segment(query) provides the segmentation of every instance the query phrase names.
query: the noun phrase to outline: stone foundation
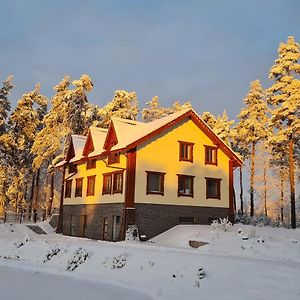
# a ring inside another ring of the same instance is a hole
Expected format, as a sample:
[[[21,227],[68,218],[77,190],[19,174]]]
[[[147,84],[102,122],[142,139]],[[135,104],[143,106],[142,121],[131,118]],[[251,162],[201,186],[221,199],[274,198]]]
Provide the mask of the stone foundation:
[[[221,208],[174,205],[148,204],[143,204],[135,203],[135,209],[131,210],[127,217],[127,225],[135,219],[140,235],[144,235],[149,239],[179,224],[210,224],[215,219],[228,217],[228,208]],[[105,240],[119,240],[124,237],[124,203],[117,203],[115,204],[64,205],[63,214],[63,235],[69,235],[80,236],[88,238]],[[120,232],[116,238],[116,233],[113,238],[113,217],[120,216]],[[107,223],[106,233],[107,231],[106,239],[104,236],[104,218],[106,218]],[[73,216],[73,226],[71,226],[71,216]]]

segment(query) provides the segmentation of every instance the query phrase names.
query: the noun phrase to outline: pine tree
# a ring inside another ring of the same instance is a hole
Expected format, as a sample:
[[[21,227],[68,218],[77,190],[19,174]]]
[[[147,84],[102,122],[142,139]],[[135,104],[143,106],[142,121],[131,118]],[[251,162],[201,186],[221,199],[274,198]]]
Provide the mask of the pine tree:
[[[8,99],[8,94],[9,96],[10,91],[13,87],[13,85],[12,81],[13,77],[11,76],[10,76],[3,82],[3,86],[0,90],[0,134],[3,134],[6,130],[6,122],[8,115],[9,110],[10,112],[11,107],[10,103]]]
[[[145,122],[149,122],[154,120],[159,119],[173,113],[187,108],[191,108],[191,104],[190,102],[186,102],[182,104],[181,105],[179,101],[177,101],[170,107],[164,107],[160,106],[158,96],[154,96],[151,101],[147,102],[146,104],[148,107],[142,110],[142,118]]]
[[[254,182],[255,168],[256,146],[259,141],[267,137],[268,129],[268,116],[267,118],[268,109],[263,89],[259,81],[260,80],[256,80],[251,83],[249,92],[243,100],[246,106],[243,108],[238,116],[239,122],[235,128],[236,132],[236,139],[237,143],[240,147],[246,151],[246,157],[250,158],[251,165],[250,184],[250,215],[253,216],[254,214]]]
[[[289,173],[290,191],[291,213],[291,227],[296,228],[295,188],[295,158],[297,143],[300,137],[300,81],[297,77],[300,73],[300,65],[298,61],[300,57],[300,45],[295,41],[294,37],[290,36],[287,41],[287,43],[280,43],[278,50],[278,57],[269,72],[269,78],[275,81],[273,85],[267,90],[268,99],[268,103],[272,105],[273,111],[272,109],[271,123],[274,135],[271,139],[271,143],[280,144],[284,144],[288,146],[288,150],[285,154],[289,159]]]
[[[10,201],[10,204],[14,206],[17,212],[22,207],[22,203],[25,203],[25,188],[31,175],[31,167],[33,156],[31,153],[31,148],[35,138],[36,134],[40,128],[42,116],[46,109],[47,103],[47,98],[40,94],[40,87],[38,84],[34,90],[24,95],[18,102],[17,106],[11,115],[8,122],[9,126],[7,133],[3,135],[3,140],[6,148],[7,162],[10,167],[10,174],[7,174],[7,179],[9,182],[9,188],[6,194]]]
[[[137,97],[135,92],[128,92],[124,90],[118,90],[114,92],[114,97],[105,107],[98,109],[98,113],[100,121],[97,124],[98,127],[108,127],[111,117],[117,117],[125,119],[133,120],[137,120],[138,110],[138,104]]]

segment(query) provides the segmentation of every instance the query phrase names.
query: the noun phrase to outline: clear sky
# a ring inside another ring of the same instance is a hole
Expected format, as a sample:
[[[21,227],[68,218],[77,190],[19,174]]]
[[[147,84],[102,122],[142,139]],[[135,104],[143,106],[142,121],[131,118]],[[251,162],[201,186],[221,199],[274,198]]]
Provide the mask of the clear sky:
[[[176,100],[184,101],[190,100],[197,112],[209,111],[217,115],[225,109],[233,119],[242,106],[242,100],[248,91],[250,80],[261,79],[264,87],[269,87],[268,72],[277,56],[277,49],[280,42],[286,42],[288,36],[293,34],[300,43],[300,1],[296,0],[225,0],[214,1],[136,0],[105,1],[79,0],[0,0],[1,13],[0,22],[0,80],[2,81],[10,74],[14,75],[15,88],[11,100],[16,101],[24,93],[32,89],[37,82],[41,83],[43,93],[49,97],[53,95],[52,87],[56,84],[67,74],[76,79],[85,73],[92,77],[94,84],[94,90],[89,97],[90,102],[102,106],[111,99],[115,90],[120,89],[137,92],[141,107],[154,96],[158,95],[163,105],[169,105]]]

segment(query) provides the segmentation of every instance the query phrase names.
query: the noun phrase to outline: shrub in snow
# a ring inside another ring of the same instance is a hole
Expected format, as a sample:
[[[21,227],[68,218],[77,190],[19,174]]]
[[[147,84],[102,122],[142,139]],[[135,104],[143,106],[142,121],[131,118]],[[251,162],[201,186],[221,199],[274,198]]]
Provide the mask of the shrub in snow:
[[[229,218],[219,218],[218,220],[214,220],[211,225],[214,230],[229,231],[232,229],[232,223],[227,219]]]
[[[203,267],[200,267],[197,272],[197,279],[195,283],[196,288],[197,287],[200,287],[200,281],[206,277],[206,273]]]
[[[126,233],[125,240],[128,241],[139,241],[139,234],[137,225],[129,225],[127,230]]]
[[[71,260],[68,261],[68,264],[66,270],[70,271],[74,271],[75,269],[79,267],[79,265],[85,262],[90,256],[90,255],[86,250],[82,248],[78,248],[75,252]]]
[[[51,260],[52,258],[58,254],[61,250],[60,248],[54,248],[50,249],[45,258],[43,261],[44,263]]]
[[[242,214],[240,213],[242,212],[238,212],[235,216],[235,222],[247,225],[262,226],[275,226],[275,223],[268,217],[264,215],[256,216],[251,217],[251,216],[246,213]]]
[[[119,269],[123,268],[126,264],[128,256],[126,253],[124,253],[109,259],[111,258],[106,258],[106,259],[103,264],[106,268],[108,266],[112,269]]]
[[[15,242],[15,244],[17,248],[21,248],[23,246],[28,242],[31,240],[28,238],[26,238],[22,241]]]

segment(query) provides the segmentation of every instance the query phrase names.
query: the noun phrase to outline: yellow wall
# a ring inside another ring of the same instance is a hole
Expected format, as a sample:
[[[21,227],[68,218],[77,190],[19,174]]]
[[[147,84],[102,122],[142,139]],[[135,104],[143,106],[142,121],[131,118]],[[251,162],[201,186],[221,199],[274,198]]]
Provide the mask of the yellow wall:
[[[111,165],[110,167],[107,167],[104,161],[98,159],[96,163],[96,168],[86,170],[86,163],[78,165],[78,172],[70,178],[72,181],[72,198],[64,198],[64,205],[88,204],[105,203],[117,203],[124,202],[125,188],[125,181],[126,171],[124,171],[123,176],[123,194],[102,195],[103,177],[102,173],[107,173],[121,170],[121,169],[126,167],[126,156],[122,154],[120,156],[120,163]],[[87,177],[92,175],[96,175],[95,186],[95,191],[94,196],[86,196],[87,184]],[[75,178],[83,178],[83,186],[82,193],[83,197],[75,197]],[[68,179],[69,175],[67,171],[65,178]],[[107,159],[104,160],[107,162]]]
[[[150,141],[147,142],[137,148],[137,163],[136,178],[135,203],[151,203],[177,205],[205,206],[212,207],[229,207],[229,158],[218,148],[218,166],[204,164],[205,156],[204,145],[209,145],[214,146],[213,142],[190,120],[187,121],[183,121],[162,135],[157,136]],[[146,180],[147,176],[145,171],[152,171],[165,172],[164,196],[160,195],[146,195]],[[194,181],[194,197],[177,197],[178,178],[176,174],[182,174],[195,176]],[[221,178],[221,199],[206,199],[206,182],[205,177]],[[184,161],[179,161],[179,140],[194,143],[193,163]]]

